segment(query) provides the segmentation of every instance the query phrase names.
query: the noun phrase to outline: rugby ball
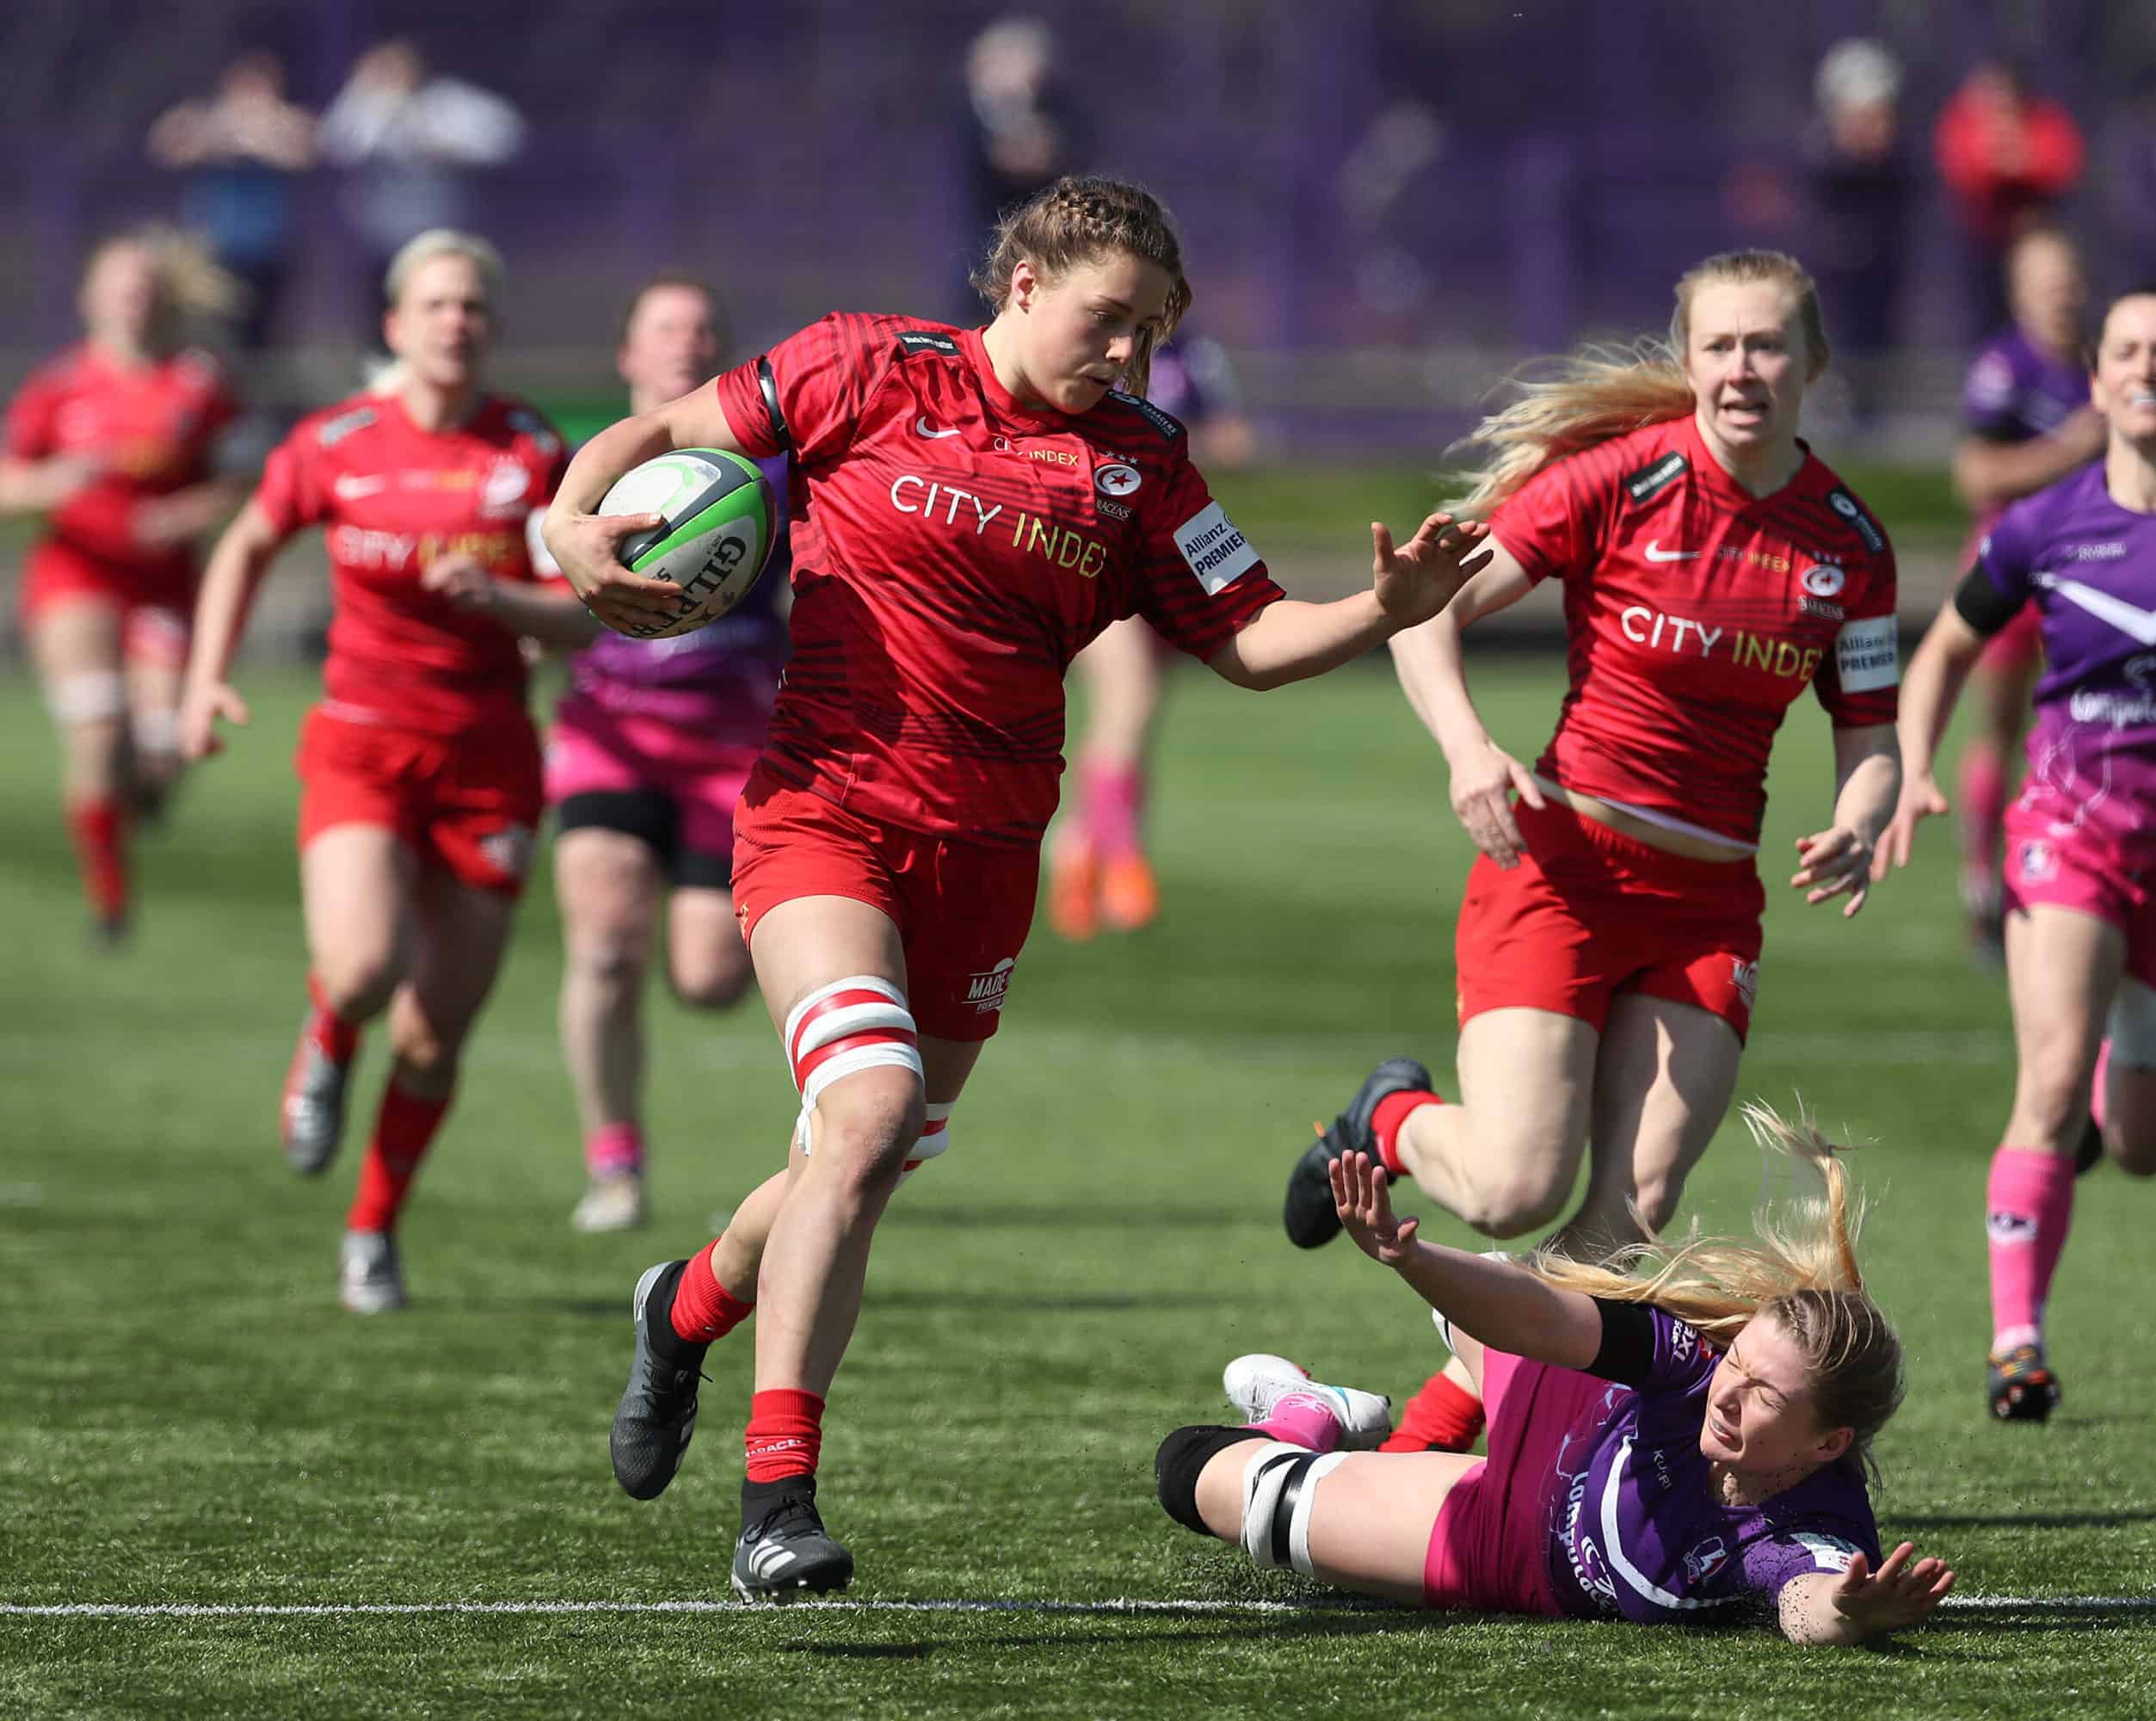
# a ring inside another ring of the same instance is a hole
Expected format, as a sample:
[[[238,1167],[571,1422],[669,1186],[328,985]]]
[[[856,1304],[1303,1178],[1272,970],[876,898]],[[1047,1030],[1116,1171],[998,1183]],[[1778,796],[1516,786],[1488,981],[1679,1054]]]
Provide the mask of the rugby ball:
[[[669,638],[694,631],[724,615],[751,589],[767,565],[772,551],[776,509],[769,484],[755,462],[727,450],[680,449],[645,461],[621,476],[607,492],[597,511],[599,515],[659,514],[664,525],[624,539],[616,548],[619,560],[634,572],[669,583],[680,589],[676,613],[666,620],[638,624],[618,630],[640,638]]]

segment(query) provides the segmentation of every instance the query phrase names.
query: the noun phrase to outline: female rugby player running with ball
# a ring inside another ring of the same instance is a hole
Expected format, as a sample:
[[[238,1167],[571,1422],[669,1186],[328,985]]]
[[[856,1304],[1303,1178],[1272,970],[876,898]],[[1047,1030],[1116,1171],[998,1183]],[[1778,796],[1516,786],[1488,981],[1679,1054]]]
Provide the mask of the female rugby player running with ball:
[[[1159,1498],[1178,1523],[1242,1547],[1260,1566],[1285,1566],[1347,1588],[1432,1608],[1672,1623],[1716,1621],[1762,1610],[1796,1643],[1852,1644],[1923,1619],[1953,1586],[1954,1573],[1904,1543],[1882,1560],[1867,1488],[1870,1443],[1895,1412],[1903,1391],[1900,1343],[1861,1281],[1845,1175],[1830,1144],[1755,1107],[1746,1116],[1761,1143],[1816,1163],[1827,1184],[1823,1223],[1786,1232],[1763,1223],[1756,1243],[1695,1241],[1660,1258],[1642,1248],[1625,1267],[1591,1267],[1545,1253],[1518,1263],[1421,1243],[1414,1218],[1395,1219],[1381,1168],[1358,1152],[1328,1163],[1339,1218],[1362,1252],[1393,1269],[1433,1308],[1490,1422],[1488,1459],[1449,1453],[1342,1453],[1383,1431],[1383,1402],[1367,1393],[1317,1385],[1278,1357],[1240,1358],[1227,1377],[1249,1427],[1189,1427],[1167,1436],[1155,1459]]]
[[[786,654],[786,625],[778,608],[788,547],[781,522],[767,577],[720,620],[688,634],[644,641],[607,631],[576,657],[546,750],[546,788],[559,824],[553,855],[565,951],[558,1026],[582,1124],[588,1185],[571,1221],[582,1231],[613,1231],[644,1223],[642,995],[656,925],[665,906],[668,976],[676,997],[697,1009],[724,1009],[739,1000],[752,979],[730,891],[734,807],[761,747]],[[711,376],[720,358],[719,315],[710,289],[683,275],[659,275],[637,292],[625,314],[616,357],[634,412],[649,411]],[[767,478],[783,497],[785,462],[766,461]]]
[[[244,484],[218,473],[219,448],[237,415],[237,404],[214,361],[181,343],[185,319],[225,309],[238,287],[179,234],[151,229],[109,240],[91,254],[79,293],[86,339],[31,373],[9,408],[0,466],[0,515],[46,515],[22,572],[22,602],[26,633],[62,743],[65,811],[99,940],[116,946],[128,933],[132,898],[126,841],[132,819],[157,812],[179,770],[176,717],[201,539],[243,493]]]
[[[795,460],[793,650],[767,748],[736,811],[734,889],[757,977],[803,1101],[788,1169],[751,1194],[715,1244],[647,1272],[636,1291],[636,1359],[611,1441],[616,1477],[632,1496],[652,1497],[672,1479],[693,1428],[705,1347],[760,1307],[736,1590],[755,1598],[839,1588],[851,1578],[852,1555],[824,1533],[813,1496],[825,1398],[857,1317],[872,1229],[906,1169],[946,1150],[952,1109],[997,1021],[1034,908],[1041,833],[1055,807],[1067,665],[1110,620],[1134,614],[1235,685],[1263,689],[1326,671],[1435,613],[1458,587],[1480,531],[1432,515],[1402,547],[1377,524],[1371,590],[1329,605],[1288,601],[1189,462],[1181,424],[1140,399],[1149,357],[1190,303],[1177,237],[1159,203],[1135,186],[1089,177],[1059,181],[1007,219],[980,279],[995,317],[974,331],[885,316],[834,315],[685,398],[602,432],[576,456],[546,522],[547,542],[594,610],[617,627],[669,613],[673,589],[627,573],[613,546],[655,517],[589,515],[620,473],[671,448],[706,446]]]
[[[1679,281],[1668,347],[1621,363],[1584,355],[1481,426],[1476,438],[1498,453],[1463,511],[1488,517],[1492,560],[1437,620],[1393,641],[1402,687],[1451,766],[1452,805],[1481,851],[1468,879],[1457,929],[1459,1101],[1439,1105],[1425,1066],[1408,1058],[1383,1063],[1290,1176],[1284,1223],[1294,1243],[1314,1248],[1338,1231],[1327,1168],[1343,1151],[1363,1150],[1488,1235],[1510,1238],[1557,1218],[1589,1148],[1587,1195],[1555,1243],[1586,1259],[1664,1225],[1729,1102],[1758,984],[1765,894],[1755,863],[1770,748],[1786,711],[1809,683],[1833,722],[1836,782],[1831,822],[1799,842],[1794,886],[1853,916],[1864,903],[1872,849],[1896,799],[1894,566],[1886,536],[1861,503],[1796,436],[1805,391],[1829,355],[1814,284],[1793,260],[1772,252],[1710,257]],[[1564,581],[1570,683],[1553,740],[1531,773],[1494,743],[1469,697],[1462,631],[1550,577]],[[1402,1441],[1465,1443],[1475,1414],[1467,1397],[1434,1384],[1403,1421]]]
[[[300,870],[312,1000],[282,1095],[281,1133],[287,1161],[303,1175],[324,1170],[342,1138],[348,1078],[362,1025],[387,1009],[394,1057],[340,1252],[340,1298],[346,1309],[368,1314],[403,1307],[406,1295],[393,1230],[416,1171],[452,1102],[461,1048],[499,969],[542,809],[540,753],[525,703],[527,672],[519,636],[562,646],[583,644],[597,631],[569,589],[536,577],[529,541],[565,460],[560,436],[531,408],[484,391],[480,378],[500,287],[500,259],[484,240],[437,229],[409,241],[388,269],[384,336],[397,361],[387,386],[305,418],[271,455],[261,484],[217,546],[203,585],[182,718],[182,744],[192,759],[219,749],[218,720],[246,724],[249,712],[225,677],[254,594],[281,546],[304,526],[324,527],[336,602],[322,702],[307,717],[299,743]]]
[[[2117,1163],[2138,1176],[2156,1175],[2156,290],[2134,290],[2107,308],[2095,348],[2090,398],[2109,429],[2104,460],[2008,508],[1982,542],[1974,564],[1913,657],[1900,728],[1907,782],[1874,872],[1907,863],[1916,824],[1949,809],[1934,776],[1937,746],[1962,688],[1986,647],[2029,604],[2039,614],[2044,661],[2024,788],[2005,815],[2005,964],[2017,1049],[2017,1085],[2004,1136],[1991,1162],[1986,1202],[1994,1330],[1986,1380],[1988,1406],[2001,1419],[2043,1421],[2060,1397],[2044,1349],[2044,1305],[2071,1225],[2077,1150],[2089,1121],[2092,1080],[2109,1016],[2109,1053],[2097,1095],[2104,1144]]]

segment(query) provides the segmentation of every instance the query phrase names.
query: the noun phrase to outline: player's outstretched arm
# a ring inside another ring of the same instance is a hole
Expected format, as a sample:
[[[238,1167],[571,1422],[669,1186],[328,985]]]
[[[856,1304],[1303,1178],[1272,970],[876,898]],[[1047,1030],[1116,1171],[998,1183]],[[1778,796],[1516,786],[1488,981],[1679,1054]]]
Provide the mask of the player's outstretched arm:
[[[1852,1644],[1921,1621],[1935,1609],[1954,1586],[1956,1574],[1936,1557],[1913,1560],[1914,1546],[1905,1541],[1888,1554],[1875,1574],[1862,1552],[1855,1554],[1843,1574],[1802,1573],[1781,1589],[1777,1620],[1783,1633],[1793,1644]]]
[[[718,402],[717,387],[707,384],[672,402],[616,423],[587,441],[572,460],[542,524],[543,542],[591,614],[616,629],[668,622],[677,614],[681,592],[668,583],[637,575],[622,564],[617,551],[621,539],[660,525],[662,517],[650,514],[600,516],[594,513],[615,480],[643,462],[677,448],[704,447],[742,452]]]
[[[499,579],[475,557],[460,554],[436,558],[422,571],[421,583],[423,589],[437,592],[456,608],[483,615],[508,632],[550,648],[575,649],[588,644],[600,632],[599,623],[574,594],[556,581],[532,583]]]
[[[1807,904],[1814,905],[1845,895],[1845,919],[1858,914],[1867,899],[1879,842],[1894,812],[1900,788],[1900,763],[1894,727],[1888,724],[1834,730],[1837,788],[1833,823],[1828,829],[1797,840],[1799,867],[1790,881],[1792,887],[1807,891]]]
[[[1945,814],[1950,808],[1934,776],[1937,750],[1969,672],[1983,650],[1984,638],[1962,615],[1950,597],[1913,657],[1901,682],[1896,731],[1903,775],[1897,805],[1873,859],[1873,876],[1881,879],[1889,867],[1908,865],[1917,826],[1925,817]]]
[[[1366,1155],[1352,1152],[1333,1161],[1330,1170],[1334,1196],[1343,1229],[1363,1253],[1395,1270],[1426,1301],[1463,1330],[1498,1349],[1560,1366],[1584,1369],[1595,1360],[1602,1343],[1602,1316],[1591,1297],[1557,1288],[1510,1262],[1420,1241],[1415,1218],[1394,1218],[1385,1175]]]
[[[223,534],[213,552],[200,588],[180,712],[182,753],[194,762],[221,749],[215,726],[220,719],[243,726],[250,716],[244,703],[226,681],[230,663],[243,632],[255,593],[286,535],[268,516],[251,496]]]
[[[1517,601],[1532,589],[1533,580],[1501,542],[1493,535],[1487,540],[1489,560],[1433,620],[1395,635],[1389,645],[1396,673],[1410,705],[1438,743],[1448,763],[1451,808],[1479,848],[1503,869],[1516,866],[1525,845],[1510,805],[1512,793],[1538,810],[1545,804],[1530,768],[1497,746],[1483,725],[1468,689],[1461,635],[1468,624]]]
[[[1261,691],[1325,673],[1436,614],[1487,560],[1487,527],[1481,521],[1458,522],[1442,511],[1427,516],[1408,543],[1397,546],[1383,522],[1372,522],[1373,564],[1371,591],[1327,604],[1277,600],[1209,659],[1209,668],[1237,686]]]

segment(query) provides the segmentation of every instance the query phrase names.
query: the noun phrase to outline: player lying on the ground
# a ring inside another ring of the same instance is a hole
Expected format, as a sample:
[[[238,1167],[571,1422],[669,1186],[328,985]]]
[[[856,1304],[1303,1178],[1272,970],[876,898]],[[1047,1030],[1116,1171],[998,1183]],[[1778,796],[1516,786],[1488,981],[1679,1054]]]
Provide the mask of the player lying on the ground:
[[[1882,1560],[1866,1487],[1870,1442],[1897,1408],[1902,1391],[1900,1344],[1886,1317],[1864,1292],[1853,1251],[1850,1194],[1830,1144],[1755,1107],[1746,1114],[1762,1142],[1817,1163],[1827,1183],[1824,1219],[1801,1234],[1762,1224],[1756,1244],[1699,1241],[1652,1257],[1643,1245],[1629,1269],[1586,1267],[1546,1253],[1517,1263],[1420,1242],[1414,1218],[1395,1219],[1383,1170],[1359,1152],[1335,1160],[1331,1174],[1342,1224],[1364,1254],[1393,1268],[1432,1306],[1489,1414],[1488,1453],[1341,1452],[1342,1444],[1383,1434],[1370,1395],[1312,1384],[1278,1359],[1247,1359],[1229,1372],[1250,1426],[1184,1428],[1167,1437],[1155,1460],[1161,1501],[1178,1523],[1241,1545],[1260,1566],[1287,1566],[1346,1588],[1435,1608],[1657,1621],[1717,1619],[1765,1604],[1793,1642],[1851,1644],[1924,1619],[1953,1585],[1954,1573],[1904,1543]]]

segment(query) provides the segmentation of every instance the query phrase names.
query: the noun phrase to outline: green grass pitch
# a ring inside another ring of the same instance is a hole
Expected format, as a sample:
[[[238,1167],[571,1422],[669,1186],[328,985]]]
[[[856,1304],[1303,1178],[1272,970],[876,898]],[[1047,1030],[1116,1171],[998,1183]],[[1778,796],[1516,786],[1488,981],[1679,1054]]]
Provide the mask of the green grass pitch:
[[[1876,1205],[1867,1259],[1913,1360],[1909,1405],[1883,1441],[1882,1527],[1955,1563],[1967,1604],[1886,1650],[1796,1650],[1769,1634],[1518,1622],[1348,1608],[1170,1526],[1151,1499],[1149,1455],[1167,1428],[1219,1416],[1218,1368],[1239,1350],[1280,1348],[1335,1378],[1403,1394],[1436,1356],[1420,1305],[1344,1244],[1300,1255],[1280,1236],[1278,1200],[1287,1162],[1377,1057],[1413,1050],[1445,1071],[1451,1049],[1451,927],[1469,852],[1445,809],[1444,771],[1384,674],[1358,671],[1258,700],[1187,670],[1176,686],[1155,820],[1168,906],[1155,929],[1075,949],[1037,932],[944,1159],[902,1194],[879,1236],[862,1323],[832,1401],[824,1502],[860,1562],[854,1602],[1070,1603],[1001,1608],[0,1618],[0,1716],[1479,1716],[2122,1715],[2156,1713],[2156,1604],[2040,1611],[2028,1599],[2156,1595],[2156,1449],[2147,1252],[2156,1196],[2105,1169],[2086,1182],[2053,1311],[2066,1405],[2048,1429],[1995,1427],[1982,1416],[1982,1181],[2011,1082],[2002,987],[1958,953],[1948,831],[1853,924],[1777,893],[1743,1089],[1877,1141],[1857,1168]],[[238,1605],[724,1601],[750,1359],[743,1337],[713,1350],[699,1447],[668,1496],[638,1506],[609,1480],[605,1433],[627,1361],[627,1295],[642,1266],[699,1242],[729,1200],[779,1161],[794,1101],[761,1014],[699,1020],[655,1000],[651,1116],[658,1227],[642,1237],[580,1238],[566,1226],[582,1169],[551,1024],[559,947],[550,890],[539,886],[404,1232],[412,1311],[361,1322],[334,1305],[334,1255],[353,1153],[317,1184],[292,1179],[274,1148],[274,1097],[302,1002],[288,757],[304,684],[256,674],[257,725],[199,778],[142,856],[143,929],[128,953],[92,957],[56,817],[45,719],[22,680],[0,688],[0,1603]],[[1792,837],[1826,821],[1826,723],[1806,700],[1778,752],[1766,871],[1786,878]],[[1554,661],[1494,662],[1475,677],[1500,738],[1530,751],[1546,736],[1562,674]],[[1760,1162],[1732,1124],[1695,1180],[1685,1212],[1739,1228],[1765,1187]],[[355,1123],[369,1117],[383,1067],[379,1046],[364,1054]],[[1108,1612],[1118,1597],[1181,1610]]]

